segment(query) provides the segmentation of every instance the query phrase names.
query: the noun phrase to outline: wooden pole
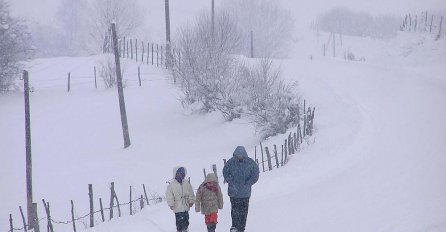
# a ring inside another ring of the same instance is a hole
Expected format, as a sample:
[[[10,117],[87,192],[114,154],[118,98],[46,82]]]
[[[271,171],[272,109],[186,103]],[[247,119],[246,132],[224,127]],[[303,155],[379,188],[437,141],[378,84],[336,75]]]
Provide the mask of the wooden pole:
[[[206,169],[204,167],[203,170],[204,179],[206,179],[207,173],[206,174]]]
[[[27,232],[27,227],[26,220],[24,214],[24,213],[21,206],[19,206],[19,209],[20,211],[23,224],[23,228],[25,232]]]
[[[156,48],[157,56],[157,68],[159,65],[159,45],[157,44],[156,46],[157,50]]]
[[[219,180],[217,172],[217,168],[216,164],[213,164],[212,167],[214,175],[215,173],[216,179],[217,177],[217,182],[220,182],[218,180]]]
[[[212,44],[214,47],[215,35],[215,5],[214,0],[212,0],[211,3],[211,29],[212,43],[214,44]]]
[[[432,28],[434,16],[433,14],[431,17],[430,27],[430,31],[429,29],[430,33],[432,33]]]
[[[31,212],[32,213],[31,218],[31,225],[30,229],[34,229],[34,232],[40,232],[39,220],[38,215],[37,209],[38,209],[37,203],[32,203],[32,207]]]
[[[254,58],[254,43],[253,32],[251,29],[250,33],[250,37],[251,41],[250,40],[251,44],[250,42],[251,48],[250,46],[251,54],[251,58]]]
[[[54,232],[51,219],[50,208],[49,201],[47,204],[43,198],[42,201],[42,202],[44,206],[46,214],[47,214],[47,228],[49,232]]]
[[[102,222],[106,221],[105,220],[103,206],[101,197],[100,199],[99,197],[100,209]]]
[[[126,46],[127,47],[126,50],[126,55],[127,53],[126,57],[129,58],[129,41],[127,41]]]
[[[130,185],[130,199],[129,204],[130,202],[129,206],[130,204],[130,215],[132,215],[133,214],[132,209],[132,188]]]
[[[139,40],[135,39],[135,57],[137,63],[138,61],[138,41]]]
[[[264,173],[265,171],[264,161],[263,148],[261,141],[260,143],[261,152],[262,160],[262,167],[264,169],[262,169]]]
[[[94,78],[95,82],[95,87],[97,90],[97,75],[96,66],[94,66],[94,76],[95,80]]]
[[[150,48],[150,43],[148,43],[147,46],[147,51],[146,64],[149,64],[149,60]]]
[[[143,185],[144,194],[146,201],[147,205],[150,205],[148,197],[144,183]]]
[[[122,57],[126,57],[126,38],[124,35],[123,42],[123,48]]]
[[[27,200],[27,205],[28,225],[31,225],[30,229],[34,228],[32,227],[33,203],[32,170],[32,165],[31,132],[30,111],[29,90],[30,92],[29,85],[29,78],[28,73],[26,70],[23,72],[24,86],[25,112],[25,121],[26,153],[26,178]]]
[[[72,199],[71,202],[71,211],[72,221],[73,231],[76,232],[76,226],[74,212],[74,203]]]
[[[140,70],[140,66],[138,66],[138,75],[139,85],[141,88],[141,79]]]
[[[284,152],[285,150],[284,157],[284,164],[288,163],[287,162],[288,149],[287,145],[288,147],[288,141],[289,140],[285,139]]]
[[[10,229],[11,232],[15,231],[14,230],[13,223],[12,214],[9,214]]]
[[[110,208],[109,206],[110,210],[110,215],[109,219],[111,220],[113,218],[114,214],[113,210],[114,204],[114,182],[111,182],[110,193],[111,191],[110,202]]]
[[[144,59],[145,48],[144,43],[145,42],[141,41],[142,47],[141,62],[143,63],[144,62],[143,57]]]
[[[150,58],[152,58],[152,62],[151,62],[153,67],[154,63],[154,45],[152,42],[151,47],[151,53],[152,57]]]
[[[70,82],[71,76],[69,71],[68,76],[68,87],[67,91],[70,92]]]
[[[284,164],[284,145],[282,145],[281,156],[281,166],[285,165]]]
[[[336,45],[335,38],[335,34],[333,31],[333,37],[332,35],[333,41],[333,57],[336,57]]]
[[[272,169],[271,155],[270,155],[268,147],[265,147],[266,155],[267,155],[268,167],[269,171],[273,170]]]
[[[130,45],[131,59],[133,59],[133,39],[130,40]]]
[[[172,67],[172,60],[171,47],[170,28],[170,13],[169,0],[165,0],[165,8],[166,26],[166,60],[165,65],[166,63],[166,68],[169,69]]]
[[[162,67],[163,63],[163,58],[164,60],[163,53],[164,55],[163,49],[163,45],[161,45],[160,48],[160,63]]]
[[[427,31],[427,19],[428,13],[426,10],[425,15],[425,31]]]
[[[112,31],[114,43],[114,50],[115,56],[116,70],[118,89],[119,101],[121,117],[123,135],[124,139],[124,148],[126,148],[130,146],[131,145],[128,127],[126,111],[124,96],[122,81],[122,75],[119,56],[118,55],[118,49],[116,44],[117,38],[116,27],[114,23],[112,25]]]
[[[276,165],[276,167],[279,168],[279,161],[278,157],[277,148],[276,144],[274,144],[274,150]]]
[[[92,184],[89,184],[88,186],[89,192],[88,196],[89,194],[90,211],[90,228],[94,227],[94,212],[93,195],[93,189]]]
[[[141,211],[144,207],[144,204],[143,195],[141,195],[140,198],[140,209]]]
[[[437,40],[440,39],[441,35],[442,27],[443,16],[442,16],[440,21],[439,30],[437,37]]]

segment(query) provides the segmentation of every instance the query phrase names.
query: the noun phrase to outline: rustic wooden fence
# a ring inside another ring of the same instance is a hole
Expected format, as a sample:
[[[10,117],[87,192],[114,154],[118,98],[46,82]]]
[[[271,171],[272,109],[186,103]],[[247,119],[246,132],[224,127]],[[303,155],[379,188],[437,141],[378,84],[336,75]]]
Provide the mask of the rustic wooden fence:
[[[99,209],[95,211],[93,189],[93,184],[88,184],[88,191],[90,211],[81,217],[75,217],[75,206],[73,200],[70,201],[71,205],[70,211],[71,213],[71,220],[61,221],[56,220],[51,216],[50,203],[42,199],[42,203],[45,210],[46,216],[41,218],[37,218],[37,203],[34,203],[35,207],[35,222],[32,223],[34,232],[40,232],[40,222],[46,221],[46,230],[49,232],[55,232],[53,224],[72,225],[73,232],[77,232],[77,222],[89,217],[89,222],[88,226],[91,228],[95,226],[95,215],[99,214],[101,223],[106,222],[106,210],[109,213],[108,220],[115,218],[114,210],[117,209],[118,217],[122,217],[121,207],[128,206],[129,208],[129,214],[132,215],[141,210],[146,206],[148,206],[162,202],[162,198],[156,195],[148,196],[146,188],[144,184],[142,184],[143,194],[135,197],[131,194],[134,187],[130,186],[129,197],[129,201],[121,204],[115,191],[115,186],[113,181],[110,185],[110,200],[109,207],[104,208],[103,205],[102,198],[99,198]],[[30,228],[30,225],[26,223],[25,216],[21,206],[19,208],[22,218],[22,227],[18,228],[14,226],[14,222],[11,213],[9,216],[9,220],[10,228],[7,232],[19,231],[23,231],[27,232]]]
[[[424,32],[434,34],[436,39],[437,40],[445,36],[446,34],[445,30],[442,30],[443,24],[443,16],[439,15],[431,14],[427,11],[424,11],[419,14],[416,13],[414,14],[409,13],[405,15],[404,19],[400,28],[401,31],[418,32]]]

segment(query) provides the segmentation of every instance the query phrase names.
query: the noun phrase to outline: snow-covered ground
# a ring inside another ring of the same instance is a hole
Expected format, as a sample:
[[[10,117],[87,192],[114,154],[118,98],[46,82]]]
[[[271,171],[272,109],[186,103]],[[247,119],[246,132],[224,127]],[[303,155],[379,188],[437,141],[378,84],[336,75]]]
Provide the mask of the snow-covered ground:
[[[260,182],[254,187],[248,222],[248,231],[446,231],[446,122],[446,44],[444,39],[436,41],[425,35],[403,33],[394,39],[380,40],[346,37],[339,51],[350,50],[357,56],[366,58],[365,62],[346,61],[341,58],[322,57],[321,45],[329,36],[321,34],[319,38],[309,34],[299,40],[291,60],[280,60],[285,79],[299,82],[299,91],[316,109],[316,134],[306,149],[294,156],[286,167],[261,175]],[[34,189],[35,202],[39,202],[43,198],[51,203],[53,219],[58,220],[70,220],[70,200],[75,200],[77,217],[88,213],[88,184],[93,184],[95,199],[101,198],[108,203],[110,181],[114,181],[120,201],[127,202],[129,185],[134,186],[134,196],[140,196],[143,182],[153,192],[163,195],[174,166],[183,165],[187,167],[194,187],[198,186],[202,178],[202,168],[210,169],[211,164],[216,163],[220,171],[223,158],[229,158],[236,145],[245,145],[251,152],[258,141],[253,126],[240,119],[228,124],[217,114],[201,115],[184,110],[178,100],[178,93],[165,70],[141,64],[143,87],[137,86],[137,63],[124,60],[124,71],[128,86],[125,93],[132,145],[128,150],[123,149],[117,93],[115,89],[94,88],[93,68],[102,57],[96,56],[83,58],[56,58],[35,60],[29,64],[30,81],[35,90],[31,95]],[[0,96],[0,200],[0,231],[8,230],[8,214],[13,213],[16,226],[20,228],[18,206],[25,205],[24,107],[22,93],[18,92]],[[134,216],[126,216],[97,226],[90,231],[175,231],[174,216],[163,203],[147,208]],[[230,228],[230,203],[226,196],[224,210],[220,212],[219,232]],[[203,216],[192,212],[190,231],[205,230]],[[72,84],[70,93],[66,92],[67,72],[71,72]],[[71,225],[63,226],[55,225],[55,231],[71,231]],[[267,145],[283,137],[279,136],[265,143]]]

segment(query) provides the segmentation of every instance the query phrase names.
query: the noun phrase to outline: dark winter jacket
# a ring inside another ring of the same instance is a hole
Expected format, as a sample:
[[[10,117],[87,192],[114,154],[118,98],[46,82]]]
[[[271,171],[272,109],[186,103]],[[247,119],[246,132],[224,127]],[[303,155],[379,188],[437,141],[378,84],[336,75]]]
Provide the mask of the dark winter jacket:
[[[196,212],[202,212],[202,214],[207,215],[218,212],[218,209],[223,209],[223,198],[222,193],[215,174],[211,173],[207,175],[205,181],[201,184],[196,194],[195,206]]]
[[[251,187],[258,181],[259,175],[259,170],[258,166],[253,159],[249,158],[245,149],[243,146],[238,146],[235,150],[231,159],[229,159],[224,167],[223,172],[224,178],[228,184],[228,196],[235,198],[247,198],[251,196]]]

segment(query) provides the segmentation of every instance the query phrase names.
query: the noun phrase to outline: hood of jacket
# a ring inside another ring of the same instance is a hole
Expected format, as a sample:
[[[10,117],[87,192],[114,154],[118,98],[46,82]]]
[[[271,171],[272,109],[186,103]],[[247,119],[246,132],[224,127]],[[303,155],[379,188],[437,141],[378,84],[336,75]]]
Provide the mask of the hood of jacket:
[[[214,182],[218,182],[216,175],[214,173],[211,173],[207,174],[207,175],[204,182],[202,183]]]
[[[249,158],[248,157],[248,155],[244,147],[242,146],[238,146],[233,153],[233,157],[237,158],[240,157],[243,159]]]
[[[173,177],[174,179],[179,168],[180,169],[181,167],[184,168],[185,172],[185,175],[187,175],[187,169],[186,168],[181,166],[176,166],[178,167],[174,167],[173,170]]]

